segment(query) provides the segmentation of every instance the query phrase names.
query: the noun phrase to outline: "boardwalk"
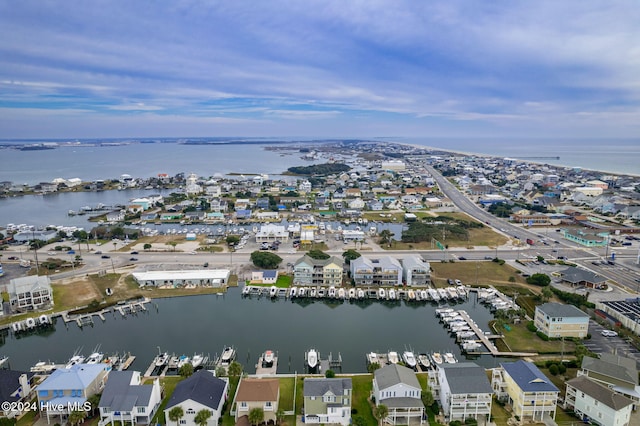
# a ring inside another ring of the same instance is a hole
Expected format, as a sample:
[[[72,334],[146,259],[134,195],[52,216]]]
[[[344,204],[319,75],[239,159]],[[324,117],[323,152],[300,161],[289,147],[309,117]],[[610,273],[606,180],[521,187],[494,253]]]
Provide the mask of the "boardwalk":
[[[475,333],[481,343],[485,345],[488,349],[491,355],[495,356],[518,357],[523,357],[536,356],[538,353],[514,352],[502,352],[498,350],[494,344],[490,341],[489,336],[486,335],[468,315],[465,311],[460,310],[458,312],[471,328]]]

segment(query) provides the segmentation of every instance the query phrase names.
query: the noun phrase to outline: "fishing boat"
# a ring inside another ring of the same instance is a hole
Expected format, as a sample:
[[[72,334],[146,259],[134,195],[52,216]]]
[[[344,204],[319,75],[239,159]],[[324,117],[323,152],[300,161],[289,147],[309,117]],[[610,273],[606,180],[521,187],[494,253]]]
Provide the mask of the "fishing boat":
[[[263,355],[262,360],[263,358],[263,366],[267,367],[273,365],[273,363],[275,359],[275,355],[273,351],[271,350],[266,350]]]
[[[194,369],[198,367],[203,363],[204,359],[204,358],[203,354],[194,354],[191,360],[191,363]]]
[[[394,351],[389,351],[387,355],[388,356],[388,360],[390,364],[396,364],[400,361],[398,353]]]
[[[221,363],[224,364],[229,364],[235,359],[235,355],[236,351],[233,347],[225,347],[220,358]]]
[[[366,354],[366,356],[368,364],[376,364],[380,365],[380,360],[379,362],[378,354],[374,352],[371,352]]]
[[[104,358],[104,354],[96,351],[91,354],[87,357],[86,362],[88,364],[96,364],[100,363],[103,359]]]
[[[75,365],[83,363],[85,359],[85,357],[81,355],[77,354],[75,354],[75,355],[71,357],[65,367],[66,368],[68,369]]]
[[[292,287],[290,288],[289,297],[292,298],[296,297],[297,293],[297,289],[296,287]]]
[[[426,369],[430,367],[431,363],[427,354],[426,354],[423,353],[418,355],[418,361],[421,366]]]
[[[443,363],[443,359],[440,353],[439,352],[435,352],[431,354],[431,357],[434,363],[438,365],[440,365]]]
[[[453,364],[457,362],[457,360],[454,355],[450,352],[446,352],[444,355],[444,362],[448,363],[449,364]]]
[[[415,300],[416,298],[416,294],[411,288],[408,292],[408,299],[411,300]]]
[[[275,286],[271,286],[269,293],[271,298],[275,298],[277,294],[277,287]]]
[[[337,297],[342,300],[345,299],[345,292],[344,288],[339,288],[337,292]]]
[[[357,292],[357,298],[360,299],[364,299],[365,297],[365,291],[362,289],[358,289]]]
[[[307,363],[309,367],[309,368],[314,369],[318,364],[319,355],[317,351],[314,349],[310,349],[307,353]]]
[[[389,289],[388,294],[390,300],[395,300],[396,298],[396,293],[395,289],[391,288],[393,289]]]
[[[328,291],[328,297],[331,298],[335,298],[336,296],[336,291],[335,287],[331,286]]]
[[[381,299],[386,299],[386,293],[384,288],[380,288],[378,291],[378,298]]]
[[[351,288],[350,290],[349,288],[348,297],[350,299],[355,299],[356,297],[356,290],[355,288]]]
[[[156,367],[161,367],[168,363],[170,357],[168,353],[164,352],[166,353],[162,353],[157,356],[154,361]]]
[[[417,362],[414,353],[411,351],[404,351],[402,355],[402,358],[406,366],[410,368],[415,368],[417,364]]]

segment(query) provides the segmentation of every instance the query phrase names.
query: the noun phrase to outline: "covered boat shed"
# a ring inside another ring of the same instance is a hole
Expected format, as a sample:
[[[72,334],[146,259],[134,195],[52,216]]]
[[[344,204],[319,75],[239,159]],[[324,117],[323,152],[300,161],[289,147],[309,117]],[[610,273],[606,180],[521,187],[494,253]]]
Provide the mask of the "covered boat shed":
[[[191,286],[220,287],[227,284],[230,276],[230,271],[226,269],[208,269],[204,270],[166,271],[133,272],[132,274],[140,287],[150,286],[161,287],[186,287]]]

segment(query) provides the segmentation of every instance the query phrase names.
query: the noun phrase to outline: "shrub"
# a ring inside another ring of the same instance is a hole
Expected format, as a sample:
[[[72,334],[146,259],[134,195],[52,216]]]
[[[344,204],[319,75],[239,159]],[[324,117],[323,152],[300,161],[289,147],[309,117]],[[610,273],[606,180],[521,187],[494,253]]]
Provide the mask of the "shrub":
[[[526,326],[528,330],[535,333],[536,331],[537,333],[537,328],[534,323],[534,321],[531,321],[527,322]]]
[[[559,373],[559,368],[557,364],[554,364],[549,367],[549,373],[555,376]]]
[[[549,337],[541,331],[537,331],[536,333],[539,338],[545,341],[548,341],[549,339]]]

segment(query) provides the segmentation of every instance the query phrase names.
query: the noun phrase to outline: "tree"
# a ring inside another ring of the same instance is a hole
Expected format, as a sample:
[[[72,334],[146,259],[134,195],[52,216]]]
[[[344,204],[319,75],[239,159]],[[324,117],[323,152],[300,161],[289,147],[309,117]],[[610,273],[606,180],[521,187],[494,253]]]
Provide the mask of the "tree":
[[[236,235],[228,235],[225,240],[228,246],[233,246],[237,245],[240,241],[240,237]]]
[[[329,369],[325,373],[325,377],[328,378],[333,378],[335,377],[335,373],[334,371]]]
[[[380,240],[380,244],[389,244],[391,240],[391,238],[395,235],[389,230],[385,229],[380,232],[379,235]]]
[[[89,402],[91,406],[91,415],[93,416],[98,409],[101,396],[102,395],[96,394],[92,394],[87,400],[87,402]]]
[[[316,249],[313,249],[309,251],[308,250],[307,255],[310,257],[314,259],[320,260],[327,259],[331,257],[330,255],[320,250]]]
[[[266,252],[260,251],[255,251],[251,253],[251,260],[256,267],[266,269],[276,269],[281,262],[282,262],[282,258],[277,255],[273,253]]]
[[[152,245],[150,243],[146,243],[143,245],[143,249],[146,251],[152,248]]]
[[[172,251],[175,251],[175,247],[176,247],[178,243],[175,241],[170,241],[165,244],[172,247]]]
[[[73,410],[69,415],[68,419],[69,423],[73,426],[80,424],[87,416],[87,412],[83,410]]]
[[[435,401],[434,398],[433,393],[429,390],[425,390],[421,392],[421,397],[423,404],[427,407],[429,407],[433,405]]]
[[[220,366],[218,366],[215,371],[216,378],[217,377],[225,377],[227,374],[227,372],[224,367]]]
[[[192,375],[194,371],[193,365],[190,363],[184,363],[179,369],[179,375],[182,377],[188,377]]]
[[[373,411],[374,416],[378,421],[380,426],[383,424],[384,420],[388,415],[388,408],[385,404],[380,404],[375,407]]]
[[[263,422],[264,420],[264,412],[262,408],[254,408],[250,410],[248,415],[248,419],[251,425],[257,425]]]
[[[275,414],[276,419],[278,424],[282,424],[282,421],[283,423],[285,416],[285,410],[279,407]]]
[[[228,372],[229,376],[234,377],[240,376],[242,372],[242,365],[236,361],[234,361],[229,365],[228,370]]]
[[[541,295],[543,302],[546,302],[551,299],[552,296],[553,298],[553,292],[549,286],[546,286],[542,288]]]
[[[367,422],[364,417],[360,416],[354,416],[353,419],[353,425],[356,426],[367,426]]]
[[[551,283],[551,279],[548,275],[541,273],[535,273],[526,279],[527,283],[529,284],[541,286],[547,286]]]
[[[367,369],[369,373],[372,373],[378,369],[382,368],[381,367],[379,363],[378,363],[375,362],[368,365]]]
[[[168,416],[170,421],[176,422],[177,425],[179,421],[184,415],[184,412],[181,406],[175,406],[169,411]]]
[[[352,249],[347,249],[349,250],[344,251],[342,255],[344,259],[346,264],[350,264],[351,261],[361,257],[361,254],[356,251]]]
[[[202,409],[196,413],[196,415],[194,419],[194,422],[200,426],[206,426],[209,418],[210,418],[212,414],[210,410],[206,409]]]

